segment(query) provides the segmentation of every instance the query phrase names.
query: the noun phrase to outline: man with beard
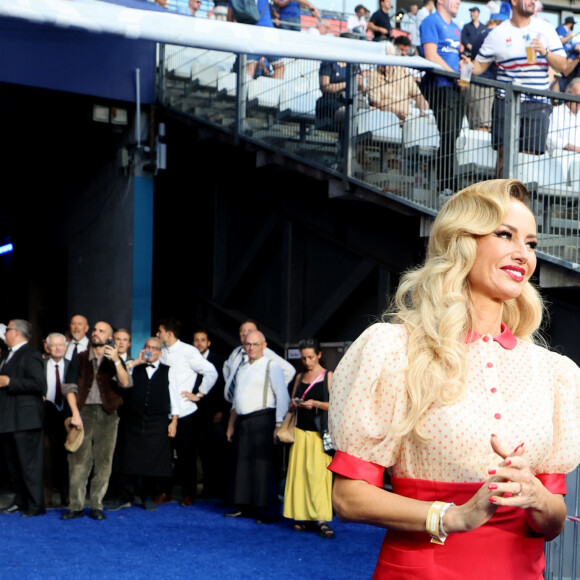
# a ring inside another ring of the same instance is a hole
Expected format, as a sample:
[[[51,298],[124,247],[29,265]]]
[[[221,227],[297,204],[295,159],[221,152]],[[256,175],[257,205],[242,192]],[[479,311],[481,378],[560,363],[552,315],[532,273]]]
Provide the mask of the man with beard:
[[[113,330],[110,324],[102,321],[96,323],[91,336],[91,348],[78,356],[78,378],[75,384],[69,384],[63,389],[72,412],[71,426],[84,432],[83,442],[77,451],[69,455],[70,489],[69,509],[60,517],[65,521],[84,516],[83,509],[88,481],[92,470],[93,474],[90,487],[90,517],[96,520],[105,520],[102,501],[108,486],[117,434],[118,419],[117,410],[122,402],[119,386],[125,388],[132,385],[131,380],[113,342]]]
[[[89,345],[89,340],[86,333],[88,332],[89,328],[87,319],[84,315],[77,314],[71,318],[69,329],[72,338],[68,344],[65,356],[65,359],[72,360],[75,355],[80,353],[86,351]]]

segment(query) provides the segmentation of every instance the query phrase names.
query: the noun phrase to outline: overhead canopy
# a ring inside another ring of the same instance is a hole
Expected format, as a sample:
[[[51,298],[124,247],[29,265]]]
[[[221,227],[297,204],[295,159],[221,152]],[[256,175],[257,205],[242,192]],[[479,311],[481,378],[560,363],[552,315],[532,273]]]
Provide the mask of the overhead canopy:
[[[166,11],[151,3],[138,0],[117,0],[113,3],[93,0],[1,0],[0,5],[0,17],[8,17],[61,28],[83,30],[92,33],[101,33],[136,39],[239,53],[300,58],[368,64],[404,65],[424,69],[441,68],[437,65],[419,57],[386,56],[383,44],[335,37],[305,34],[277,29],[185,16]],[[296,34],[300,34],[298,43]]]

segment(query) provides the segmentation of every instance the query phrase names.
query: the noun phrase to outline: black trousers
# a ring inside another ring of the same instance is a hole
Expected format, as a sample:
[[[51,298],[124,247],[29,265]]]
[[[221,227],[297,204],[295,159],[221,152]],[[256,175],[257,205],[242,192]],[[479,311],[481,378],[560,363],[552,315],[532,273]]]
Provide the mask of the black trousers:
[[[44,501],[43,478],[44,444],[44,437],[43,428],[13,432],[2,434],[1,439],[8,469],[13,482],[15,494],[15,502],[22,511],[44,511],[45,507]]]
[[[440,135],[440,147],[437,165],[437,175],[440,190],[447,189],[455,190],[455,183],[454,174],[456,142],[461,130],[465,107],[465,94],[457,87],[439,87],[426,91],[426,97],[435,117]]]

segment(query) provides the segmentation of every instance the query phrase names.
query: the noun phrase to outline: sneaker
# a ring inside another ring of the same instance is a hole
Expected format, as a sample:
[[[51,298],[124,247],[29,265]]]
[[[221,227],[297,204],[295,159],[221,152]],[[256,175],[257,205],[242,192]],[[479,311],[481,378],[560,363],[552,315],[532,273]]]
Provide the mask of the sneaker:
[[[104,506],[107,511],[118,511],[122,509],[130,508],[131,506],[131,502],[126,502],[122,500],[112,500],[109,502],[107,502],[105,506]]]

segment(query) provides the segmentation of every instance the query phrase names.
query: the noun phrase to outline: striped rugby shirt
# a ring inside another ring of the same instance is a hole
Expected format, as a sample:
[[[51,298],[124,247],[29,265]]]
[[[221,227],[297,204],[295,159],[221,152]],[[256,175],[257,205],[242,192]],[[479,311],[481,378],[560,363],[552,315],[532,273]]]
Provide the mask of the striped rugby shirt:
[[[508,82],[538,90],[549,90],[549,83],[548,64],[546,59],[537,53],[537,62],[533,64],[528,63],[526,53],[526,46],[532,38],[538,38],[549,51],[565,56],[565,52],[561,42],[554,28],[546,21],[533,17],[529,25],[521,28],[515,27],[509,19],[491,31],[487,36],[476,58],[479,62],[495,62],[498,68],[497,75],[497,81]],[[548,101],[543,97],[523,96],[523,100]],[[498,96],[503,98],[506,92],[502,90],[498,90]]]

